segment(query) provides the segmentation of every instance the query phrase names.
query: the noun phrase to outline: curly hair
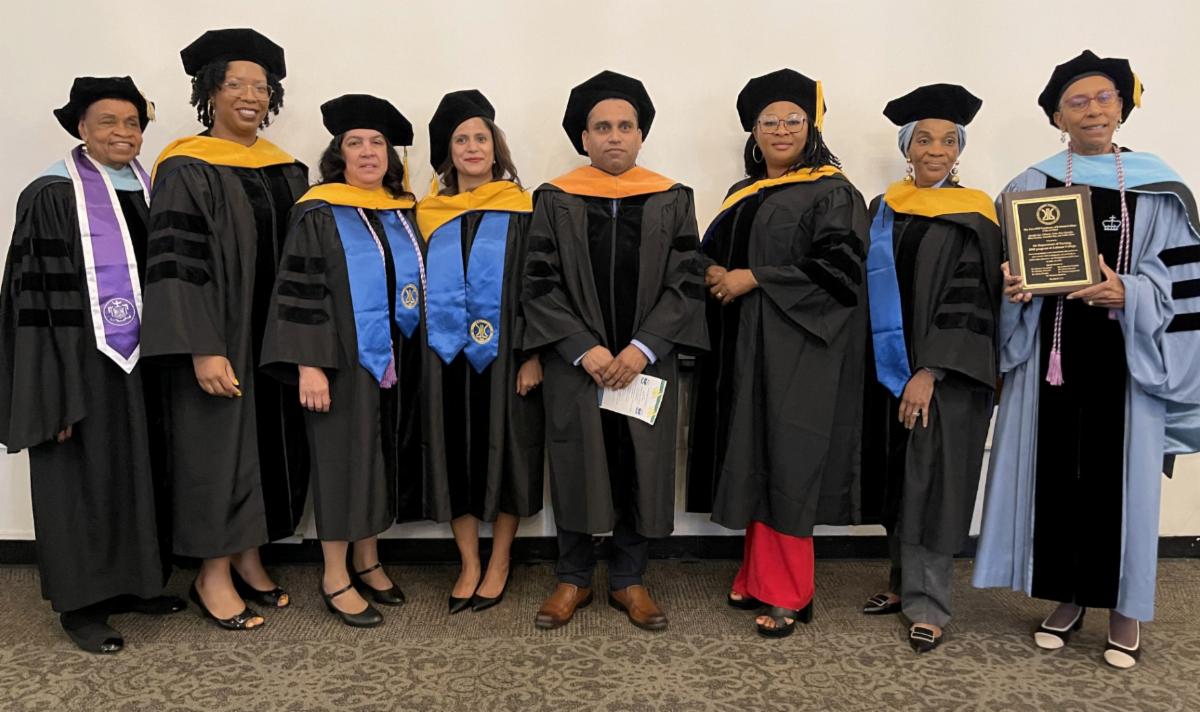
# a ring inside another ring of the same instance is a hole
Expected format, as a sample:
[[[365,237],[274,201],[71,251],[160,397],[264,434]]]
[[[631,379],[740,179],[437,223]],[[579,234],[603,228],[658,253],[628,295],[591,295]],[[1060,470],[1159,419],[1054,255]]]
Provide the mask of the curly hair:
[[[490,131],[493,142],[493,151],[492,180],[506,179],[521,185],[504,132],[490,119],[481,116],[480,118]],[[454,165],[451,148],[445,160],[437,169],[437,173],[445,187],[439,194],[444,195],[455,195],[459,193],[458,172]],[[453,143],[453,134],[449,140]]]
[[[211,98],[220,91],[225,80],[229,62],[225,61],[214,61],[201,68],[191,80],[192,91],[189,103],[196,108],[197,119],[207,128],[212,128],[214,121]],[[268,111],[259,127],[266,128],[270,123],[272,115],[278,115],[283,106],[284,90],[279,77],[272,73],[266,72],[268,86],[272,89],[268,105]]]
[[[826,144],[821,131],[814,126],[810,126],[805,146],[796,162],[788,168],[788,173],[804,168],[815,169],[825,165],[831,165],[841,168],[841,163],[837,156],[833,154]],[[756,161],[754,157],[754,150],[757,145],[755,137],[752,133],[748,138],[744,150],[744,162],[746,174],[749,178],[757,180],[765,178],[767,174],[767,167],[765,161],[760,157]]]
[[[336,183],[346,183],[345,174],[345,162],[341,149],[345,133],[334,136],[322,154],[319,164],[319,184]],[[387,149],[388,165],[383,180],[383,187],[394,198],[416,199],[414,195],[404,188],[405,173],[404,164],[393,144],[385,137]]]

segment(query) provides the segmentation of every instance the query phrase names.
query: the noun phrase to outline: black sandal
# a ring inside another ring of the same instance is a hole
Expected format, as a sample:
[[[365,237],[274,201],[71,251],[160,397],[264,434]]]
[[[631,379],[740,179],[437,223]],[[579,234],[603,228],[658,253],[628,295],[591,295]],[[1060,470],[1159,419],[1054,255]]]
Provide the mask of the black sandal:
[[[227,630],[251,630],[262,626],[265,622],[262,616],[249,607],[245,607],[241,612],[230,618],[224,619],[219,618],[210,611],[204,603],[194,581],[189,591],[189,597],[197,606],[202,614],[220,627]],[[257,625],[249,625],[254,618],[258,618],[264,622]]]
[[[733,592],[726,596],[728,605],[734,608],[742,610],[755,610],[764,606],[765,604],[753,597],[745,594],[741,599],[737,599],[733,598]]]
[[[777,606],[773,606],[766,609],[763,614],[773,620],[774,626],[769,627],[756,623],[757,632],[761,635],[768,638],[782,638],[791,635],[794,630],[796,621],[807,624],[813,620],[813,604],[811,600],[803,609],[796,610]],[[788,618],[792,619],[791,623],[786,622]]]
[[[251,601],[268,608],[284,608],[290,605],[290,596],[283,588],[278,586],[268,591],[262,591],[255,588],[242,578],[235,568],[231,567],[230,571],[232,580],[236,590],[242,598]]]
[[[900,599],[891,600],[887,594],[881,593],[870,597],[863,607],[862,612],[866,615],[886,615],[899,613],[902,607]]]
[[[406,603],[406,597],[400,588],[394,584],[388,589],[381,590],[377,589],[363,581],[362,577],[382,567],[382,561],[361,571],[354,572],[350,583],[361,593],[366,593],[376,603],[392,606],[398,606]]]
[[[319,584],[319,590],[328,610],[339,618],[347,626],[362,628],[372,628],[383,622],[383,615],[368,602],[365,609],[357,613],[348,613],[340,610],[333,604],[333,599],[355,588],[353,582],[330,594],[324,591],[323,584]]]
[[[941,643],[944,635],[936,635],[933,629],[920,625],[915,625],[910,628],[909,637],[909,642],[914,651],[919,654],[931,651],[938,647]]]
[[[79,648],[87,652],[97,654],[112,654],[121,651],[124,645],[124,640],[118,631],[108,625],[105,616],[89,615],[76,612],[67,612],[60,615],[60,621],[64,631]]]

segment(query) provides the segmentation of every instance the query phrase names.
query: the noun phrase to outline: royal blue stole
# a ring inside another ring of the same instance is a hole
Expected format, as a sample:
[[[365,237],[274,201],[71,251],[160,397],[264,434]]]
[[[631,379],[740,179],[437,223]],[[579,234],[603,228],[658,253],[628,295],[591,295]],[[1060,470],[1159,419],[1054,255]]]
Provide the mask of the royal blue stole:
[[[871,225],[869,250],[867,260],[867,279],[871,328],[877,380],[899,399],[912,374],[905,339],[900,293],[896,270],[893,239],[894,211],[881,197],[878,211]]]
[[[464,270],[461,215],[441,226],[429,236],[426,304],[428,343],[443,361],[449,365],[461,350],[475,370],[481,373],[498,355],[505,258],[510,214],[504,211],[485,211],[481,219]]]
[[[386,264],[382,246],[370,225],[363,209],[348,206],[330,205],[338,230],[346,261],[355,323],[360,364],[383,385],[390,373],[394,379],[393,349],[390,327]],[[422,281],[423,264],[419,246],[412,228],[397,210],[376,210],[376,214],[383,226],[395,269],[395,322],[406,338],[410,338],[420,323],[420,285]]]

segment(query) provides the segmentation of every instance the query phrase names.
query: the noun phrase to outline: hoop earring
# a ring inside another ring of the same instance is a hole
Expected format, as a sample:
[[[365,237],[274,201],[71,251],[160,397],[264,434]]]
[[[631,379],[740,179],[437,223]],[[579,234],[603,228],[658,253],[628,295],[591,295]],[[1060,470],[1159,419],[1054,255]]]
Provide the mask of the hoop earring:
[[[754,163],[762,163],[764,159],[761,150],[756,142],[752,148],[751,157]],[[758,152],[756,157],[755,152]]]
[[[906,166],[906,174],[903,180],[910,183],[914,181],[914,168],[910,160]]]
[[[958,185],[960,181],[959,172],[959,165],[957,161],[952,168],[949,175],[949,182],[954,185]]]

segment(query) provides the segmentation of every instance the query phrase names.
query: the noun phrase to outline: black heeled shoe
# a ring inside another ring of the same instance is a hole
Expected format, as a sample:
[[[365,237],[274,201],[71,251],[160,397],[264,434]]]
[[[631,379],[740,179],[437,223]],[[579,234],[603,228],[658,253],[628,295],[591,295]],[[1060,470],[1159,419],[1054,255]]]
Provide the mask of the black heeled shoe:
[[[813,604],[811,600],[804,608],[799,610],[775,606],[767,608],[763,614],[771,619],[775,625],[769,627],[756,623],[758,635],[769,638],[785,638],[794,632],[796,622],[807,624],[813,620]],[[789,617],[793,622],[788,622]]]
[[[1081,607],[1077,616],[1066,628],[1049,628],[1044,620],[1039,626],[1034,633],[1035,644],[1041,649],[1050,650],[1060,649],[1068,644],[1072,633],[1079,630],[1083,624],[1086,609]]]
[[[376,603],[391,606],[400,606],[406,602],[406,597],[400,588],[394,584],[389,588],[383,590],[377,589],[362,580],[362,577],[382,567],[382,562],[377,563],[361,571],[354,572],[351,577],[352,585],[361,593],[365,593]]]
[[[909,641],[910,645],[915,652],[919,654],[929,652],[937,648],[941,643],[944,637],[944,633],[941,635],[935,635],[935,631],[928,627],[920,625],[914,625],[910,628],[909,635]]]
[[[448,611],[449,615],[454,615],[462,612],[470,608],[475,595],[474,590],[471,595],[467,597],[455,597],[452,592],[448,597]],[[482,574],[474,589],[477,590],[482,580]]]
[[[235,568],[230,567],[230,573],[235,589],[242,598],[266,607],[280,609],[290,605],[290,596],[283,588],[278,586],[268,591],[262,591],[255,588],[242,578]]]
[[[80,649],[93,654],[113,654],[123,650],[124,640],[120,633],[107,624],[107,616],[92,609],[85,609],[81,611],[71,611],[60,614],[60,622],[65,633]]]
[[[731,591],[727,596],[727,604],[731,607],[742,610],[755,610],[764,606],[762,602],[751,596],[745,595],[740,599],[734,599]]]
[[[503,599],[511,581],[512,572],[510,564],[502,590],[496,597],[487,597],[479,595],[477,592],[470,597],[470,607],[473,612],[479,612],[498,605]]]
[[[211,620],[220,627],[227,630],[251,630],[262,626],[265,622],[261,615],[247,606],[241,612],[230,618],[224,619],[219,618],[210,611],[204,603],[194,581],[189,591],[189,597],[205,617]],[[264,622],[257,625],[249,625],[254,618],[260,618]]]
[[[371,628],[377,626],[383,622],[383,615],[368,602],[364,610],[357,613],[347,613],[337,608],[333,603],[333,599],[355,588],[353,582],[330,594],[324,591],[323,584],[319,582],[318,587],[323,600],[328,610],[340,619],[345,625],[360,628]]]
[[[1132,648],[1128,648],[1113,641],[1110,634],[1107,638],[1103,658],[1107,664],[1115,668],[1123,670],[1133,668],[1138,662],[1140,658],[1140,623],[1137,623],[1137,640]]]
[[[862,611],[866,615],[886,615],[899,613],[902,607],[901,602],[898,598],[893,601],[885,594],[881,593],[870,597],[864,605]]]

